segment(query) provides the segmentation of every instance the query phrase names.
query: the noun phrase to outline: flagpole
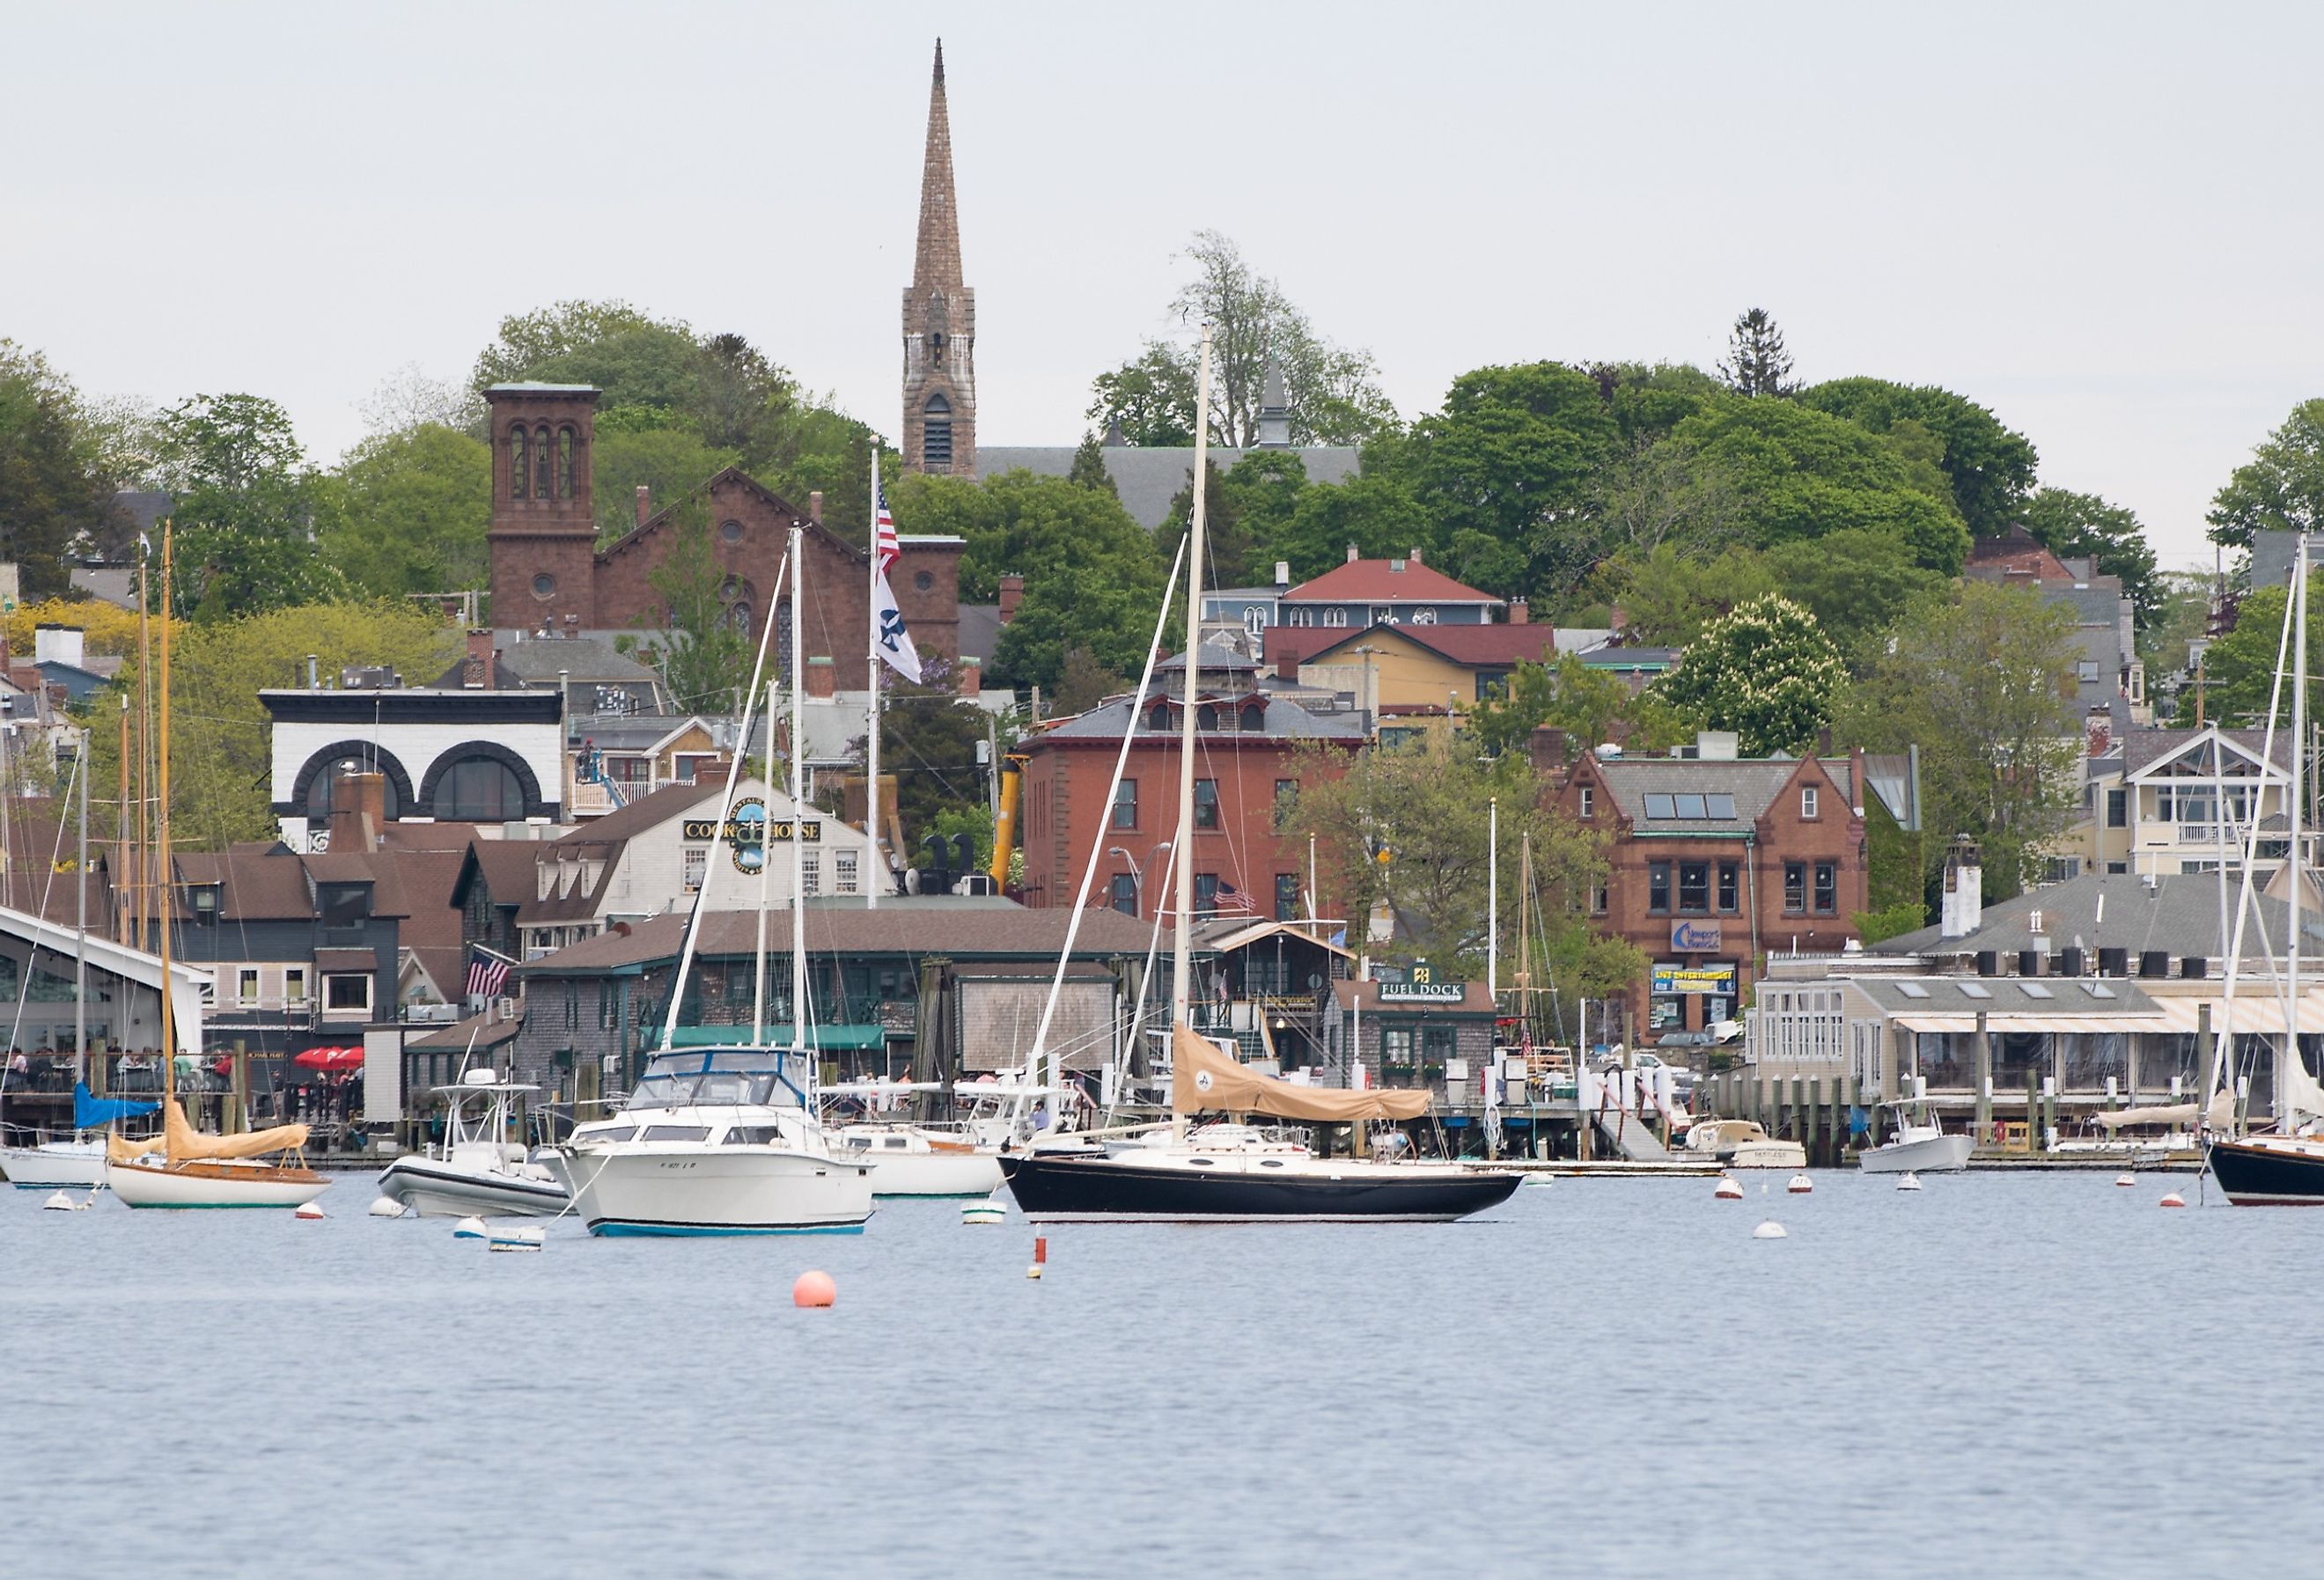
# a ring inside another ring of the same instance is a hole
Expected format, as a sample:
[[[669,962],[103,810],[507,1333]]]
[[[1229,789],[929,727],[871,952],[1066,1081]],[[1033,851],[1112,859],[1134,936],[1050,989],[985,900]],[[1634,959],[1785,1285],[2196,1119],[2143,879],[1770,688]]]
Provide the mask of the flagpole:
[[[880,476],[880,448],[875,443],[871,449],[871,491],[867,497],[867,560],[868,564],[866,678],[869,693],[868,714],[866,808],[867,861],[870,870],[865,875],[866,910],[876,910],[879,888],[887,870],[880,854],[881,779],[880,767],[881,715],[879,639],[881,568],[879,523]]]

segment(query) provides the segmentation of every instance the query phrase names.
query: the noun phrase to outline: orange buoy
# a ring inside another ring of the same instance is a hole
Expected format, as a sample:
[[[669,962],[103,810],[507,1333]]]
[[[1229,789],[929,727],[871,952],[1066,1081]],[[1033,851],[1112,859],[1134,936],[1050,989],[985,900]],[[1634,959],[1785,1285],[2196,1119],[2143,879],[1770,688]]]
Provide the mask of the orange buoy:
[[[2182,1197],[2175,1191],[2167,1194],[2161,1199],[2159,1206],[2167,1208],[2181,1208],[2186,1205]]]
[[[1740,1184],[1732,1178],[1721,1176],[1714,1191],[1715,1198],[1722,1200],[1742,1199],[1745,1193]]]
[[[812,1270],[801,1274],[795,1282],[793,1290],[794,1305],[800,1308],[828,1308],[835,1303],[836,1292],[835,1280],[826,1273]]]

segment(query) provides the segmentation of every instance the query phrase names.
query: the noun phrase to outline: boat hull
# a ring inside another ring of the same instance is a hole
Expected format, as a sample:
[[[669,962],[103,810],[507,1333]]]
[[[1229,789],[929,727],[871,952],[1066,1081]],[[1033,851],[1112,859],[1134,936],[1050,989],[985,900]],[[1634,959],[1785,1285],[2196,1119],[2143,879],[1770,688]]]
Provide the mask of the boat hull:
[[[554,1181],[530,1179],[496,1171],[472,1169],[430,1159],[405,1157],[394,1160],[383,1173],[379,1186],[382,1196],[411,1208],[421,1217],[553,1216],[566,1210],[571,1199],[566,1187]]]
[[[104,1143],[59,1143],[26,1148],[0,1148],[0,1170],[17,1189],[97,1188],[105,1183],[106,1158]]]
[[[859,1232],[871,1215],[873,1166],[798,1151],[723,1147],[706,1150],[579,1150],[556,1154],[550,1165],[571,1189],[576,1212],[591,1234],[603,1236],[704,1236]]]
[[[2324,1206],[2324,1142],[2288,1137],[2252,1137],[2238,1141],[2215,1141],[2208,1152],[2209,1166],[2227,1200],[2235,1206]]]
[[[1806,1151],[1801,1143],[1770,1139],[1740,1143],[1724,1161],[1729,1169],[1780,1170],[1794,1172],[1807,1168]]]
[[[1897,1174],[1903,1173],[1956,1172],[1968,1169],[1975,1139],[1967,1134],[1945,1134],[1869,1149],[1858,1154],[1858,1164],[1862,1172]]]
[[[1003,1181],[998,1155],[971,1151],[940,1151],[926,1153],[892,1152],[875,1155],[874,1197],[980,1197],[991,1195]]]
[[[1124,1159],[1030,1152],[1002,1157],[1000,1166],[1021,1210],[1032,1222],[1447,1222],[1498,1206],[1517,1190],[1521,1177],[1426,1166],[1355,1164],[1286,1169],[1278,1176],[1238,1168],[1212,1172],[1177,1165],[1146,1165]]]
[[[202,1162],[171,1166],[109,1163],[106,1181],[115,1197],[133,1208],[194,1209],[296,1207],[317,1198],[330,1187],[331,1180],[317,1172],[299,1168]]]

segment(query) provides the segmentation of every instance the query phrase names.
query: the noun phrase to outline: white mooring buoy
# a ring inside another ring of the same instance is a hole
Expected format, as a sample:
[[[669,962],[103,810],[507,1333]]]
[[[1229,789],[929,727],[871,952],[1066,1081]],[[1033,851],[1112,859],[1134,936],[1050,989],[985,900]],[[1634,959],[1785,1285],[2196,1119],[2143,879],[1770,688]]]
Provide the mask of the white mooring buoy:
[[[998,1201],[984,1199],[964,1204],[962,1208],[962,1221],[964,1225],[985,1225],[999,1224],[1004,1222],[1006,1214],[1005,1206]]]
[[[73,1211],[87,1210],[89,1203],[73,1200],[65,1191],[60,1189],[43,1202],[43,1211]]]
[[[310,1201],[300,1204],[293,1209],[292,1216],[302,1221],[314,1221],[323,1219],[326,1215],[325,1212],[317,1202]]]
[[[1895,1188],[1900,1191],[1920,1191],[1923,1187],[1914,1171],[1907,1170],[1899,1178]]]
[[[2165,1195],[2157,1205],[2165,1208],[2183,1208],[2186,1205],[2183,1197],[2174,1190]]]
[[[1787,1193],[1794,1195],[1803,1195],[1811,1193],[1813,1189],[1813,1182],[1806,1173],[1800,1173],[1793,1176],[1787,1184]]]
[[[1714,1190],[1715,1199],[1725,1200],[1743,1199],[1745,1193],[1742,1185],[1731,1178],[1721,1176]]]
[[[2118,1187],[2131,1187],[2135,1186],[2135,1178],[2134,1174],[2126,1171],[2117,1176],[2114,1183]]]
[[[1763,1240],[1781,1239],[1787,1237],[1787,1232],[1781,1224],[1770,1219],[1763,1222],[1753,1230],[1753,1238]]]
[[[400,1218],[406,1210],[402,1203],[383,1196],[375,1199],[367,1209],[368,1215],[376,1218]]]
[[[471,1215],[463,1217],[456,1221],[453,1232],[455,1239],[487,1239],[490,1232],[482,1217]]]

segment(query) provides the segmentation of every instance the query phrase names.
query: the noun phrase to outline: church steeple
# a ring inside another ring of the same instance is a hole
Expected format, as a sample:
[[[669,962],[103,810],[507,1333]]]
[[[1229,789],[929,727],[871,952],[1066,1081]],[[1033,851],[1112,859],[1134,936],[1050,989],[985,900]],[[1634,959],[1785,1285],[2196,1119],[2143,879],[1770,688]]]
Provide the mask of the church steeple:
[[[902,319],[904,348],[902,447],[906,466],[912,470],[973,476],[975,473],[974,292],[964,286],[952,163],[945,79],[940,39],[934,63],[913,282],[904,291]]]

